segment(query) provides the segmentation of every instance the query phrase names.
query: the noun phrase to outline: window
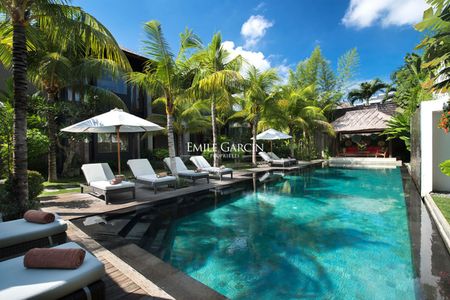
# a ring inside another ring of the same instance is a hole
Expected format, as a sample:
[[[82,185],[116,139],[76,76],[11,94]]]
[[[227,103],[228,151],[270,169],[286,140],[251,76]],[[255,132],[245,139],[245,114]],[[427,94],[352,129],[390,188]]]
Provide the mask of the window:
[[[117,152],[117,143],[116,134],[114,133],[103,133],[97,135],[97,139],[98,153],[112,153]],[[125,134],[120,136],[121,142],[121,151],[128,151],[128,136]]]
[[[127,86],[125,82],[123,80],[119,79],[113,79],[110,75],[106,74],[101,77],[101,78],[97,79],[97,86],[108,90],[118,94],[127,95]]]

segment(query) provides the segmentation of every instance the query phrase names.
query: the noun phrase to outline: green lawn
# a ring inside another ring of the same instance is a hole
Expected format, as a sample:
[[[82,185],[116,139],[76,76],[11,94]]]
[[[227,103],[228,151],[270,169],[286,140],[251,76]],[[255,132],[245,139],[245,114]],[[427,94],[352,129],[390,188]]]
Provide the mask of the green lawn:
[[[433,195],[432,197],[434,201],[441,211],[449,223],[450,223],[450,197],[448,197]]]
[[[59,182],[44,182],[44,191],[38,196],[40,197],[51,196],[69,193],[79,193],[80,189],[79,185],[82,180],[81,178],[76,178],[74,179],[69,179],[71,180],[63,179],[57,181]]]

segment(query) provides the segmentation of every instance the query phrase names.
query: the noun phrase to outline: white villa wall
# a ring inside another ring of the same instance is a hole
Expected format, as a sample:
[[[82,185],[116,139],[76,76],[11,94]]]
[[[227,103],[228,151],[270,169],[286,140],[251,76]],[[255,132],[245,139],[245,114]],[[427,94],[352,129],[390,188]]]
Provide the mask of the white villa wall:
[[[433,112],[433,124],[435,124],[433,131],[433,140],[435,143],[433,146],[433,191],[450,191],[450,177],[445,175],[440,171],[439,167],[440,163],[446,160],[450,160],[450,134],[446,134],[442,129],[437,128],[436,124],[438,124],[441,116],[442,111],[440,112]]]
[[[443,161],[450,158],[450,134],[445,134],[443,130],[438,128],[438,124],[444,103],[449,100],[447,97],[436,100],[422,102],[420,110],[421,152],[421,195],[423,196],[433,191],[450,191],[450,177],[443,175],[439,169],[439,164]]]

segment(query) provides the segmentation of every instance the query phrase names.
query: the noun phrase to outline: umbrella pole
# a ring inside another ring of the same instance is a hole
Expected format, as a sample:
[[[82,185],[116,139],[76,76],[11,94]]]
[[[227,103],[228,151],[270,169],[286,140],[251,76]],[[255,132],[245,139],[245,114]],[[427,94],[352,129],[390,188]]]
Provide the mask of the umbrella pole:
[[[121,175],[121,168],[120,151],[120,126],[116,126],[117,144],[117,151],[118,169],[118,175]]]
[[[272,150],[273,144],[272,146],[273,141],[271,139],[270,144],[270,148],[271,152],[273,152],[273,148]]]

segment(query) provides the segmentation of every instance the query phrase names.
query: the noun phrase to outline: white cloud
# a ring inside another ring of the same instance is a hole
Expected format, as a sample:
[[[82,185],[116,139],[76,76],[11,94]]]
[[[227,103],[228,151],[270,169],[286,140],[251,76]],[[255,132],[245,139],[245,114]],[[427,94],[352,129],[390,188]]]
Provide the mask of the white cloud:
[[[384,27],[410,25],[417,23],[422,19],[423,12],[429,7],[424,0],[351,0],[350,4],[342,21],[344,25],[349,27],[364,28],[369,27],[375,24],[380,24]]]
[[[246,50],[241,46],[236,46],[233,41],[224,41],[222,45],[224,49],[226,49],[231,55],[231,59],[239,55],[241,55],[246,61],[248,63],[254,66],[259,70],[263,71],[268,69],[272,66],[270,62],[261,51],[252,51]]]
[[[275,67],[276,68],[280,78],[281,82],[284,84],[288,82],[289,75],[289,71],[291,70],[290,66],[286,65],[288,64],[283,63]]]
[[[266,33],[267,29],[273,26],[273,22],[269,21],[260,15],[253,15],[241,26],[241,35],[245,38],[245,43],[244,48],[251,48],[255,46],[262,39]]]
[[[261,11],[266,9],[264,8],[268,5],[264,2],[260,2],[254,9],[254,11]]]
[[[283,59],[280,63],[280,59],[279,55],[270,55],[266,57],[262,52],[258,51],[252,51],[246,50],[241,46],[236,46],[233,41],[224,41],[222,45],[230,54],[230,59],[232,59],[239,55],[241,55],[245,60],[247,64],[244,65],[240,71],[243,76],[247,70],[246,66],[251,65],[255,66],[258,70],[263,71],[272,68],[272,63],[275,61],[274,67],[277,71],[280,77],[281,82],[286,83],[289,75],[289,71],[291,68],[286,59]]]

